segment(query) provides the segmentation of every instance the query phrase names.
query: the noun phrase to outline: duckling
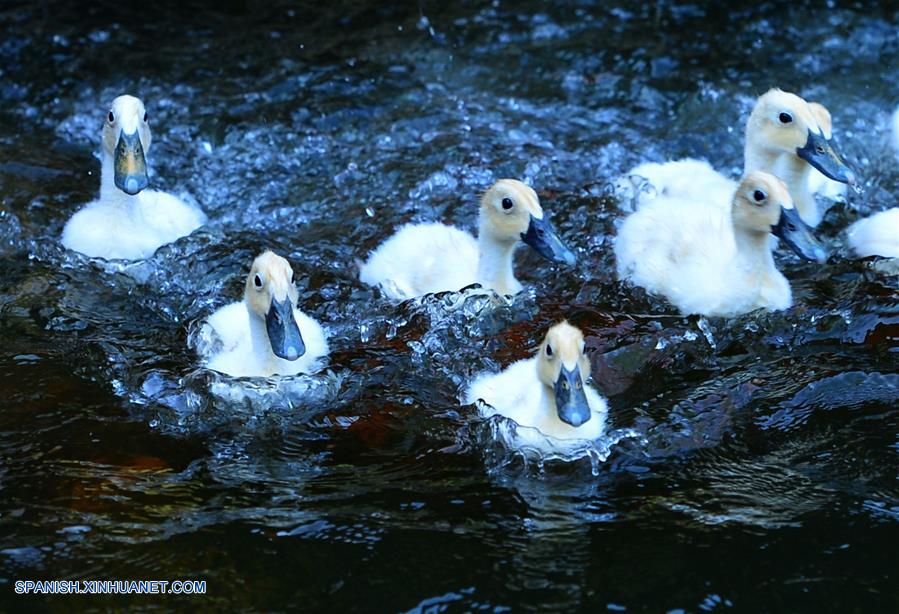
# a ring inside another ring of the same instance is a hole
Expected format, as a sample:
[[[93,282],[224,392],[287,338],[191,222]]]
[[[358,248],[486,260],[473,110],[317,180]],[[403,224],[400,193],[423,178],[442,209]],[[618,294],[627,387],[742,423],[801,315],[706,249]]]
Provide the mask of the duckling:
[[[473,404],[480,400],[487,404],[480,406],[483,417],[500,415],[510,419],[525,429],[517,428],[515,446],[536,448],[546,452],[558,451],[573,441],[596,440],[603,434],[608,410],[606,400],[587,383],[590,373],[589,361],[584,354],[585,344],[582,331],[563,320],[549,329],[535,356],[514,363],[500,373],[484,373],[475,378],[463,396],[463,403]]]
[[[68,221],[63,230],[62,244],[67,248],[95,258],[135,260],[149,258],[160,247],[190,233],[205,222],[205,214],[168,193],[147,189],[149,182],[145,154],[150,148],[151,136],[147,113],[141,99],[124,94],[116,98],[109,109],[102,131],[100,197],[87,204]]]
[[[894,207],[857,221],[850,226],[848,232],[848,242],[853,251],[860,257],[879,256],[893,258],[899,258],[899,208]]]
[[[373,286],[380,286],[390,299],[401,300],[442,291],[455,291],[475,283],[504,295],[520,293],[522,286],[513,273],[513,253],[520,240],[551,261],[573,265],[576,257],[561,240],[545,215],[534,190],[519,181],[504,178],[496,183],[481,197],[478,238],[457,228],[439,223],[411,224],[404,226],[371,253],[368,260],[360,266],[360,281]]]
[[[744,177],[733,196],[731,209],[723,209],[716,202],[660,198],[628,217],[621,226],[615,244],[618,276],[655,293],[663,295],[683,313],[732,317],[760,308],[779,310],[788,308],[792,302],[790,286],[785,277],[775,268],[769,234],[779,237],[802,258],[824,262],[828,254],[798,215],[784,182],[768,173],[753,170]]]
[[[809,188],[809,175],[814,168],[826,177],[840,183],[855,184],[855,176],[836,151],[830,139],[830,114],[820,103],[808,103],[797,95],[772,88],[758,99],[747,122],[744,155],[745,173],[758,170],[774,174],[786,182],[802,220],[815,227],[823,216]],[[691,159],[661,163],[644,163],[635,168],[626,176],[646,178],[652,190],[638,195],[638,208],[658,198],[671,198],[715,202],[727,210],[737,184],[712,168],[707,162]],[[828,124],[826,134],[818,122],[819,116]],[[618,185],[627,193],[628,181],[620,180]]]
[[[293,282],[294,274],[287,260],[271,251],[266,251],[255,259],[246,280],[243,300],[221,307],[207,319],[202,333],[205,347],[213,347],[215,338],[221,341],[221,351],[207,357],[206,367],[235,377],[263,377],[311,372],[317,369],[329,350],[325,334],[320,324],[297,308],[298,293]]]

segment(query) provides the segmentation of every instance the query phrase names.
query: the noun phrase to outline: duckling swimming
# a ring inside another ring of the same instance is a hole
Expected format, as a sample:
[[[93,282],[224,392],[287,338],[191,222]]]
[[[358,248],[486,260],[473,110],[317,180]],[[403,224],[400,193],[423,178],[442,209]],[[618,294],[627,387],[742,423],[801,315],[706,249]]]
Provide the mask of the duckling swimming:
[[[779,310],[788,308],[792,302],[790,286],[785,277],[776,269],[772,255],[769,234],[777,235],[802,258],[824,262],[828,254],[798,215],[784,182],[767,173],[754,170],[745,176],[732,197],[732,207],[723,210],[717,202],[681,199],[659,198],[628,217],[620,228],[615,244],[618,275],[651,292],[663,295],[683,313],[731,317],[760,308]]]
[[[190,233],[204,223],[206,218],[202,212],[167,193],[146,189],[149,184],[145,153],[149,151],[151,138],[147,112],[141,100],[124,94],[114,100],[105,120],[102,133],[101,187],[99,199],[87,204],[68,221],[63,231],[62,242],[66,248],[97,258],[135,260],[149,258],[160,247]]]
[[[243,300],[221,307],[207,319],[203,331],[204,345],[212,347],[216,336],[222,343],[221,350],[207,358],[206,367],[236,377],[263,377],[312,372],[320,366],[320,360],[329,353],[325,334],[319,323],[296,308],[298,294],[293,282],[293,270],[285,259],[268,250],[255,259],[246,281]]]
[[[819,223],[823,214],[819,209],[809,186],[811,171],[816,169],[827,178],[842,183],[854,185],[855,177],[830,141],[830,114],[820,103],[808,103],[797,95],[772,88],[758,99],[747,122],[745,135],[744,162],[745,173],[758,170],[773,174],[785,181],[802,220],[813,227]],[[685,159],[671,162],[641,164],[628,173],[629,177],[636,176],[646,178],[653,189],[648,193],[638,194],[638,208],[657,198],[671,198],[715,202],[727,209],[737,184],[712,168],[707,162],[693,159]],[[819,123],[819,118],[827,124],[826,131]]]
[[[857,221],[850,226],[848,232],[848,242],[853,251],[860,257],[879,256],[893,258],[899,258],[899,208],[894,207]]]
[[[585,344],[582,331],[564,321],[551,327],[547,332],[538,352],[534,357],[516,362],[500,373],[485,373],[476,377],[465,392],[463,402],[473,404],[480,400],[487,404],[480,406],[483,417],[500,415],[510,419],[523,428],[516,429],[514,447],[529,447],[545,452],[562,451],[573,443],[597,439],[603,434],[608,410],[606,400],[587,383],[590,373],[589,361],[584,354]]]
[[[534,189],[516,180],[504,179],[497,182],[482,196],[479,217],[479,232],[477,240],[470,234],[454,227],[438,223],[412,224],[404,226],[372,252],[368,260],[360,268],[360,280],[368,285],[380,286],[389,298],[400,300],[442,291],[455,291],[475,283],[504,295],[516,294],[523,288],[513,273],[513,253],[520,240],[551,261],[573,265],[576,257],[562,242],[545,216]]]

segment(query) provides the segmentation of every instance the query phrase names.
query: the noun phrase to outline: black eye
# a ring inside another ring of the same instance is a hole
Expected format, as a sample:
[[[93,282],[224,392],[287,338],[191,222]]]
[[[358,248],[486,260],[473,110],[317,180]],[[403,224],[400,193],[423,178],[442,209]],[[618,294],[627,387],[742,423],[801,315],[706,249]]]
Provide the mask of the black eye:
[[[263,284],[262,281],[261,277],[257,274],[254,278],[254,283],[255,287],[260,288],[261,288]]]
[[[546,355],[551,357],[552,355],[553,357],[553,351],[550,345],[547,345],[546,348]]]
[[[142,120],[146,123],[148,120],[148,114],[146,111]]]
[[[790,114],[785,112],[781,112],[778,117],[779,121],[783,124],[788,124],[792,122],[793,118]]]
[[[767,196],[764,191],[760,190],[755,190],[753,194],[753,197],[756,202],[760,202],[766,199]]]
[[[505,197],[502,201],[502,205],[503,209],[508,210],[512,208],[514,204],[511,198]]]
[[[111,124],[112,123],[115,121],[115,117],[113,111],[109,111],[108,116],[108,120]]]

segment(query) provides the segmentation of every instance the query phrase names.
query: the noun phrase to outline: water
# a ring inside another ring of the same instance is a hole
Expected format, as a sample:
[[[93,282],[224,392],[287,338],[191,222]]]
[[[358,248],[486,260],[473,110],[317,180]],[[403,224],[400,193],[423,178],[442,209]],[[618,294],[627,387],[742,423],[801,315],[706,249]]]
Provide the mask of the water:
[[[895,611],[895,550],[899,534],[897,344],[899,324],[896,277],[883,264],[847,259],[841,232],[856,218],[898,203],[897,162],[889,148],[888,119],[899,98],[899,14],[886,3],[819,9],[816,4],[522,3],[297,5],[256,8],[230,1],[215,13],[189,3],[128,10],[102,2],[78,8],[54,1],[9,7],[0,14],[0,449],[0,610],[32,603],[12,592],[14,579],[207,579],[205,598],[82,597],[78,605],[334,610],[583,609],[593,611]],[[819,230],[836,257],[824,267],[778,253],[798,304],[788,312],[727,320],[681,317],[655,300],[615,281],[611,247],[619,206],[611,181],[639,161],[695,154],[736,173],[742,164],[742,123],[756,95],[774,84],[830,106],[839,144],[863,180],[864,192],[834,205]],[[405,221],[441,220],[472,228],[478,192],[503,175],[535,185],[552,220],[581,258],[575,270],[555,269],[523,249],[517,265],[528,290],[513,300],[452,294],[392,305],[356,281],[355,262]],[[461,387],[473,374],[526,356],[548,325],[565,316],[584,329],[596,383],[610,401],[610,424],[620,438],[601,455],[571,463],[537,463],[508,454],[492,440],[496,428],[456,401]],[[62,224],[98,189],[98,132],[109,100],[128,91],[146,101],[155,138],[149,157],[153,185],[195,200],[210,216],[210,225],[142,263],[101,266],[59,249]],[[289,257],[296,271],[303,306],[329,329],[333,351],[329,367],[315,376],[240,386],[198,368],[194,343],[203,316],[239,296],[251,258],[267,246]],[[54,609],[75,603],[58,598],[30,598]]]

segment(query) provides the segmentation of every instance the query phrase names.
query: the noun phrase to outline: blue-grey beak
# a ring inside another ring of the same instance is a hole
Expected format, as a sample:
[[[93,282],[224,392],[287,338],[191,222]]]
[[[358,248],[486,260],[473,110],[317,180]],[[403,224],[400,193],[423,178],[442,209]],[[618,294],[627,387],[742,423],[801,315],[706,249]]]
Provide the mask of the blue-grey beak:
[[[820,242],[813,234],[811,228],[801,220],[795,208],[788,209],[781,207],[780,218],[776,226],[770,231],[785,242],[796,254],[805,259],[822,263],[826,262],[828,255],[826,250]]]
[[[576,259],[574,254],[561,240],[552,226],[546,218],[539,219],[531,215],[527,232],[521,234],[522,240],[544,257],[552,261],[566,264],[570,266],[575,265]]]
[[[271,306],[266,316],[266,328],[273,353],[280,358],[291,361],[296,360],[305,353],[306,349],[297,323],[293,313],[293,306],[289,298],[285,297],[284,301],[278,301],[273,298]]]
[[[128,134],[121,130],[114,154],[114,181],[116,186],[127,194],[134,195],[148,187],[149,183],[145,157],[138,131]]]
[[[806,144],[801,148],[797,149],[797,155],[832,180],[853,185],[857,182],[855,176],[835,149],[831,140],[825,139],[822,134],[815,133],[809,130]]]
[[[562,364],[559,376],[554,386],[556,405],[558,416],[564,422],[574,427],[578,427],[590,420],[591,414],[580,373],[580,370],[577,365],[569,371]]]

